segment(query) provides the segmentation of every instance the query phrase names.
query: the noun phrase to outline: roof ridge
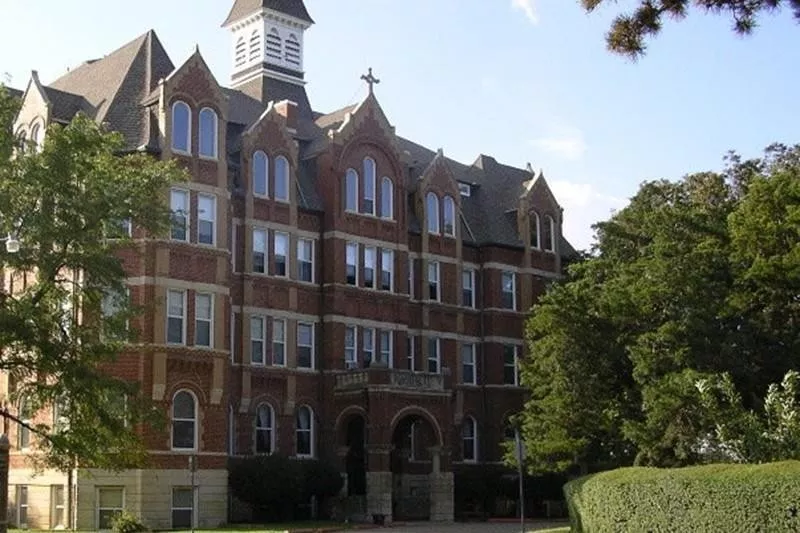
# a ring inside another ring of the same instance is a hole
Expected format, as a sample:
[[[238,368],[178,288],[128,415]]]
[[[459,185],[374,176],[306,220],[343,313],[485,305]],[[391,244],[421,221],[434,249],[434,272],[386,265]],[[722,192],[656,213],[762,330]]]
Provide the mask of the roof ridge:
[[[68,81],[67,78],[74,77],[75,74],[92,67],[96,67],[100,63],[130,47],[140,41],[137,50],[141,48],[141,44],[143,43],[150,33],[155,34],[154,30],[151,29],[100,58],[87,60],[76,67],[67,71],[66,73],[52,81],[49,85],[52,86],[59,83]]]

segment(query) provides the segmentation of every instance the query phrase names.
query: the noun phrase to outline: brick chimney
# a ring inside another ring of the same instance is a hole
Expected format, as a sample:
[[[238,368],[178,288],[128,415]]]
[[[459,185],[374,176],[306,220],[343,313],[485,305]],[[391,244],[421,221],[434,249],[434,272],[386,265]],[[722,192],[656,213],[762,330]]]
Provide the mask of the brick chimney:
[[[286,119],[287,128],[292,132],[296,132],[298,119],[298,103],[288,100],[283,100],[274,105],[275,110]]]

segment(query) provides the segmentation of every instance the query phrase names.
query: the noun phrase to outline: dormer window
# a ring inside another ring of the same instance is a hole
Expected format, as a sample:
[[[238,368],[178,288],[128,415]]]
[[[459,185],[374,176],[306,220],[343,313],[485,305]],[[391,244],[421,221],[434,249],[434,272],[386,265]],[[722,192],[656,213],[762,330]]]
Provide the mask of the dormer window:
[[[440,229],[439,210],[439,200],[435,193],[429,192],[426,198],[426,208],[427,228],[429,233],[438,234]]]
[[[471,186],[468,184],[459,182],[458,184],[459,194],[464,197],[470,197],[471,195]]]
[[[444,234],[453,237],[455,236],[455,204],[453,198],[449,196],[445,196],[443,202]]]
[[[255,196],[268,197],[268,168],[269,160],[267,156],[264,152],[259,150],[254,153],[252,166],[253,186],[253,193]]]
[[[275,199],[280,201],[287,202],[289,201],[289,191],[290,169],[288,160],[283,156],[278,156],[275,160],[275,173],[274,196]]]
[[[282,40],[277,29],[273,27],[266,37],[266,54],[267,58],[278,62],[282,61],[283,55],[283,49]]]
[[[172,111],[172,150],[178,152],[189,154],[191,151],[191,111],[188,105],[182,101],[177,101],[173,104]]]
[[[540,249],[540,230],[539,228],[540,222],[538,214],[535,212],[531,212],[529,216],[530,222],[530,244],[532,248],[536,249]]]
[[[244,37],[240,37],[236,42],[235,51],[235,66],[238,67],[242,66],[245,64],[247,56],[247,44]]]
[[[351,212],[357,212],[358,192],[358,173],[353,169],[347,169],[345,180],[345,210]]]
[[[381,211],[380,216],[385,219],[393,220],[393,184],[391,178],[384,176],[381,181]]]
[[[290,34],[286,41],[285,59],[287,64],[295,67],[300,68],[300,44],[295,34]]]
[[[216,112],[210,108],[205,107],[199,112],[199,155],[206,158],[217,159],[217,154],[218,118]]]
[[[251,35],[249,42],[249,62],[257,61],[261,54],[261,37],[257,29]]]
[[[543,236],[543,241],[544,249],[551,252],[555,251],[555,225],[553,220],[551,216],[545,215],[544,219]]]

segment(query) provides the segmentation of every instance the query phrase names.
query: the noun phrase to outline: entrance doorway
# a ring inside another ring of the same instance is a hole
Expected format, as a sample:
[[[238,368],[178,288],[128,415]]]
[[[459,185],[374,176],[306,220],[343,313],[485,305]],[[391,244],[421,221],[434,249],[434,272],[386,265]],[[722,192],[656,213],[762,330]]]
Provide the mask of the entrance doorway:
[[[438,438],[430,422],[425,418],[416,414],[409,414],[398,421],[393,431],[391,461],[392,483],[392,502],[393,516],[395,520],[429,520],[431,504],[430,483],[430,475],[432,471],[432,460],[429,448],[439,445]]]
[[[347,483],[348,496],[362,496],[366,495],[366,472],[367,468],[366,445],[366,423],[364,418],[359,415],[353,415],[347,420],[345,438],[348,449],[345,461],[348,484]]]

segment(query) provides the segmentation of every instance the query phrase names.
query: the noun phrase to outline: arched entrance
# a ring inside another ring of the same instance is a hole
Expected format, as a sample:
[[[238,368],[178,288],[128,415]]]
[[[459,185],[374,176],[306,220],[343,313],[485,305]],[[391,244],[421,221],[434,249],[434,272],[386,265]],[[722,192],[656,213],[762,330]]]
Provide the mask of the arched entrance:
[[[438,469],[438,451],[441,445],[439,430],[429,418],[417,412],[412,411],[396,420],[392,434],[392,449],[390,459],[392,478],[392,514],[395,520],[429,520],[431,516],[431,488],[430,477],[434,470],[434,461]]]
[[[366,496],[366,475],[367,467],[366,444],[366,422],[363,416],[358,414],[354,414],[348,417],[345,427],[345,444],[347,447],[347,451],[345,459],[345,465],[348,483],[347,484],[348,496]]]

